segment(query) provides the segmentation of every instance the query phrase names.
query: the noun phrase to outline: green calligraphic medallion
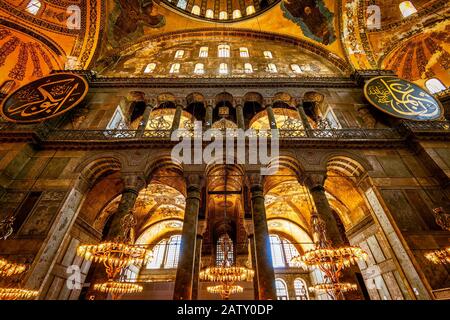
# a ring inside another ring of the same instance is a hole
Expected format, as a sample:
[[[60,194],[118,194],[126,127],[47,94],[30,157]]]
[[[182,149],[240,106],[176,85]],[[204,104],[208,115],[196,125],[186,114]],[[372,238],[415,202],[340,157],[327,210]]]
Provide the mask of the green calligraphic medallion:
[[[5,120],[18,123],[38,123],[51,118],[56,117],[70,110],[78,105],[84,98],[88,91],[88,84],[85,79],[77,75],[70,73],[57,73],[39,79],[21,87],[5,98],[0,108],[1,115]]]
[[[396,77],[388,76],[382,76],[374,78],[367,82],[364,88],[364,93],[369,102],[375,107],[388,114],[395,117],[409,120],[424,121],[437,120],[443,115],[443,108],[439,101],[426,91],[417,85],[408,81]]]

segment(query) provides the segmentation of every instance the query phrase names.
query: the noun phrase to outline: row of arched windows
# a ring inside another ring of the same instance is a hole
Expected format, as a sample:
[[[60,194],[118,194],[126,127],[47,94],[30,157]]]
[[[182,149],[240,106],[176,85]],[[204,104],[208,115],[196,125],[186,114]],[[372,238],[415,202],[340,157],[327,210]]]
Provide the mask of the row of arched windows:
[[[200,6],[196,5],[194,5],[191,10],[191,13],[198,16],[201,14],[201,10]],[[250,5],[246,7],[246,15],[251,15],[255,13],[256,11],[254,5]],[[237,19],[242,17],[242,13],[241,10],[237,9],[232,12],[232,19]],[[213,19],[214,17],[214,10],[212,9],[207,9],[205,13],[205,17],[209,19]],[[219,14],[219,19],[222,20],[227,20],[228,18],[228,12],[226,11],[220,11]],[[185,10],[187,4],[186,0],[179,0],[178,4],[177,5],[178,7]]]
[[[299,278],[296,278],[293,283],[294,287],[295,300],[309,300],[308,290],[307,287],[306,283],[303,279]],[[290,299],[288,290],[286,282],[282,279],[278,277],[275,281],[277,299],[280,300],[288,300]]]
[[[221,58],[228,58],[231,56],[230,49],[231,51],[230,45],[226,44],[222,44],[218,45],[218,57]],[[208,57],[209,53],[209,47],[205,46],[199,48],[199,56],[200,58],[204,58]],[[249,58],[250,56],[249,51],[247,47],[240,47],[239,50],[239,56],[242,58]],[[174,58],[176,59],[180,59],[184,57],[184,55],[185,51],[181,49],[176,51]],[[267,51],[263,51],[263,56],[267,59],[272,59],[273,57],[272,53],[273,52],[265,50]]]

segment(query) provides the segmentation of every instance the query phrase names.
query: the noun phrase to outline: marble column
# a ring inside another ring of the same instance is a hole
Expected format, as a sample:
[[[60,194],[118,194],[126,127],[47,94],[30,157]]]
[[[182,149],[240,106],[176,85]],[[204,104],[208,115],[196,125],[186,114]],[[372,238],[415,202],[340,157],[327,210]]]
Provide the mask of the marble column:
[[[118,208],[111,219],[113,219],[110,226],[107,236],[107,239],[112,240],[118,236],[120,236],[122,231],[121,225],[121,221],[124,216],[129,213],[129,211],[133,209],[138,195],[140,190],[145,186],[145,179],[137,173],[136,173],[123,176],[124,188],[122,192],[122,196]]]
[[[255,275],[253,279],[254,297],[255,300],[259,300],[258,274],[257,274],[255,245],[254,234],[253,221],[250,219],[245,219],[244,222],[244,226],[247,234],[250,258],[251,266],[255,273]],[[249,216],[251,217],[251,213]]]
[[[297,109],[301,120],[306,131],[307,130],[311,130],[312,128],[308,119],[308,116],[307,116],[303,107],[303,103],[299,103],[298,105],[297,103]]]
[[[213,109],[212,105],[208,104],[206,107],[205,122],[205,129],[207,130],[211,128],[212,127],[213,117]]]
[[[241,104],[237,104],[239,105],[236,105],[236,115],[237,125],[239,129],[241,129],[245,130],[245,123],[244,118],[243,107]]]
[[[173,300],[192,300],[192,295],[195,258],[196,253],[197,231],[199,209],[200,205],[201,183],[201,176],[198,174],[191,174],[186,177],[187,191],[185,210],[179,261],[176,276]]]
[[[328,240],[332,241],[333,246],[339,246],[344,245],[345,242],[340,233],[337,222],[332,212],[330,205],[326,196],[324,185],[326,178],[326,172],[315,172],[313,173],[306,173],[306,178],[305,183],[311,195],[313,202],[318,214],[323,220],[326,226]]]
[[[201,266],[201,256],[203,240],[203,235],[206,229],[207,224],[205,219],[200,219],[198,223],[197,232],[195,252],[194,271],[193,277],[192,300],[198,300],[199,282],[199,277]]]
[[[138,135],[141,136],[142,136],[144,132],[150,117],[151,112],[153,108],[153,107],[151,104],[147,103],[143,114],[142,119],[138,127]]]
[[[270,129],[277,129],[277,126],[273,109],[271,105],[267,105],[265,110],[266,110],[267,113],[270,126]]]
[[[249,178],[251,186],[251,192],[252,212],[254,232],[254,240],[257,274],[259,294],[259,300],[276,300],[275,278],[273,266],[269,235],[265,209],[263,190],[261,182],[261,178],[259,174],[250,174]]]
[[[181,105],[177,105],[173,121],[171,131],[175,131],[175,130],[179,129],[180,125],[181,117],[183,109],[183,106]]]

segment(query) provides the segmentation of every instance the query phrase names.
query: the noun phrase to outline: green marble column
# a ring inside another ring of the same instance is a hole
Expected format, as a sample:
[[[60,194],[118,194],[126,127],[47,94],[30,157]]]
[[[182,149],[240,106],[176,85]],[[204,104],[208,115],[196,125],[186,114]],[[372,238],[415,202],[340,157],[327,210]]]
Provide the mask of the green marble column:
[[[263,191],[262,185],[259,183],[253,183],[251,187],[252,212],[254,231],[254,240],[257,274],[259,294],[259,300],[276,300],[275,278],[270,247],[269,233],[267,223]]]
[[[277,125],[276,122],[275,117],[272,106],[271,105],[267,105],[269,106],[266,106],[266,111],[267,113],[270,126],[270,129],[277,129]]]
[[[213,117],[213,109],[212,105],[208,105],[206,106],[205,123],[205,129],[207,130],[211,128],[212,127]]]
[[[201,257],[202,246],[203,240],[203,236],[199,234],[197,234],[195,252],[195,258],[193,279],[192,296],[192,300],[198,300],[199,280],[200,269]]]
[[[146,127],[149,120],[152,109],[152,105],[151,104],[147,104],[143,114],[142,119],[138,127],[138,135],[141,136],[142,136],[144,132]]]
[[[302,104],[298,104],[297,107],[298,112],[301,120],[306,131],[307,130],[311,130],[312,128],[310,124],[307,116],[304,109]]]
[[[197,230],[198,218],[200,203],[200,176],[193,177],[187,177],[187,194],[184,219],[180,252],[175,284],[173,300],[191,300],[192,298],[193,281],[196,250]]]
[[[183,106],[179,105],[177,105],[173,121],[171,131],[175,131],[175,130],[179,129],[180,125],[181,117],[183,109]]]
[[[239,129],[241,129],[245,130],[245,124],[243,110],[243,106],[239,104],[237,105],[236,106],[236,113],[237,125]]]

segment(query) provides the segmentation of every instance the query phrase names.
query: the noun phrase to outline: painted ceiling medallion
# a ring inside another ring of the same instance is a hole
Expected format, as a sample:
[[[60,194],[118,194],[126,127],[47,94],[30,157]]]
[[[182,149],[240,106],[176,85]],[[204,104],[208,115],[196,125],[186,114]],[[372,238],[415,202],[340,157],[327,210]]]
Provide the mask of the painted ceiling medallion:
[[[69,73],[59,73],[43,77],[20,88],[7,97],[3,102],[0,109],[1,115],[8,121],[19,123],[38,123],[51,118],[56,117],[70,110],[78,105],[84,98],[88,91],[88,85],[85,79],[77,75]]]
[[[365,96],[372,105],[384,112],[392,116],[399,118],[418,121],[435,120],[439,119],[443,115],[442,107],[439,101],[426,91],[415,84],[399,78],[390,76],[380,76],[372,79],[366,83],[364,90]]]

